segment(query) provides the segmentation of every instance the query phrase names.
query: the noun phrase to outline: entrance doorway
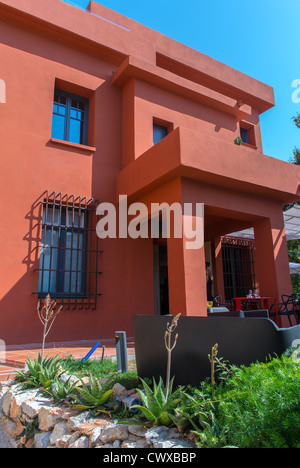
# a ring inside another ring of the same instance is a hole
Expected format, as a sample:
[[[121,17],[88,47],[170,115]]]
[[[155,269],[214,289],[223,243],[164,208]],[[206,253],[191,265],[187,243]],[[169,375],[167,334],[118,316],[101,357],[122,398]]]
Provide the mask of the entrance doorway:
[[[168,276],[168,266],[167,245],[154,244],[153,249],[154,254],[153,263],[153,274],[154,296],[154,315],[164,315],[169,314],[169,299]]]

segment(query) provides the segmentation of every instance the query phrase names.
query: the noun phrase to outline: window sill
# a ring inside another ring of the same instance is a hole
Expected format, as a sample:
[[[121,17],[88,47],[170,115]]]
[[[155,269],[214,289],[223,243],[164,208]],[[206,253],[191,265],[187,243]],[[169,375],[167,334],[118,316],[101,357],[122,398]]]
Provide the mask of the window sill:
[[[51,137],[50,142],[56,145],[65,146],[71,148],[78,149],[86,153],[93,153],[97,150],[95,149],[97,148],[89,146],[75,143],[63,140],[56,139]]]
[[[253,145],[248,143],[242,142],[242,146],[243,146],[257,150],[257,146]]]
[[[85,294],[83,298],[79,296],[76,299],[73,295],[69,297],[67,296],[62,297],[55,294],[50,298],[56,302],[57,307],[63,306],[63,309],[68,310],[73,309],[71,310],[79,309],[77,310],[90,309],[94,309],[96,305],[96,300],[94,296],[91,296],[89,299]],[[46,297],[45,293],[42,295],[39,293],[32,293],[37,295],[39,301],[44,301]]]

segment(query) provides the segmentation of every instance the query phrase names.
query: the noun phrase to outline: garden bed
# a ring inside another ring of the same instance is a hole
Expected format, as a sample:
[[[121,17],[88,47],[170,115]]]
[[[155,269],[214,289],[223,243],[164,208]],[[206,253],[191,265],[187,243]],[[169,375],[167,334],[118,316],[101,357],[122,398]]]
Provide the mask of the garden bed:
[[[218,347],[214,346],[208,357],[212,370],[211,377],[199,383],[198,387],[172,387],[172,378],[167,392],[161,377],[158,382],[139,379],[134,368],[126,374],[117,374],[116,363],[109,361],[102,362],[92,361],[84,365],[72,359],[62,360],[51,358],[42,361],[27,362],[27,371],[19,374],[17,379],[0,383],[0,409],[5,430],[16,447],[39,448],[55,447],[60,448],[155,448],[159,449],[178,448],[217,448],[226,447],[249,448],[300,448],[300,381],[299,350],[289,350],[280,357],[270,357],[264,362],[239,367],[231,365],[218,356]]]
[[[191,433],[182,433],[175,427],[144,425],[142,421],[136,421],[126,402],[139,398],[136,388],[139,382],[132,362],[132,370],[124,374],[116,375],[116,363],[110,360],[93,361],[83,364],[71,358],[64,360],[46,360],[46,366],[52,367],[54,374],[50,375],[51,371],[35,373],[38,362],[28,362],[27,371],[19,375],[18,379],[0,383],[0,409],[2,413],[2,422],[9,438],[10,446],[14,445],[19,448],[46,448],[50,447],[65,448],[162,448],[191,448],[195,446],[195,436]],[[99,401],[93,405],[91,395],[96,401],[97,393],[90,388],[99,383]],[[75,396],[82,398],[82,404],[77,400]],[[101,405],[100,385],[102,389],[102,403]],[[84,392],[90,391],[89,396]]]

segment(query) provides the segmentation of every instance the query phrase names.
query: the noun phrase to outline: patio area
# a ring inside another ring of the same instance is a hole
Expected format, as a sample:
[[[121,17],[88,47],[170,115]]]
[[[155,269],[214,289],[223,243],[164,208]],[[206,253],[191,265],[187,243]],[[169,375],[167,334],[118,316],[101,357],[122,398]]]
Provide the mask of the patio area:
[[[0,381],[4,381],[13,378],[16,374],[18,370],[23,370],[27,358],[33,360],[37,358],[39,353],[41,353],[41,344],[27,344],[25,345],[11,345],[6,347],[5,360],[0,360]],[[45,356],[53,356],[58,355],[63,358],[72,355],[74,359],[80,359],[86,356],[96,343],[96,341],[92,341],[84,340],[85,341],[57,343],[47,343],[45,349]],[[104,346],[104,357],[108,358],[116,359],[116,345],[114,340],[100,340],[100,345],[91,356],[90,359],[102,359],[103,348]],[[127,353],[129,362],[135,358],[134,340],[128,339],[127,344]]]

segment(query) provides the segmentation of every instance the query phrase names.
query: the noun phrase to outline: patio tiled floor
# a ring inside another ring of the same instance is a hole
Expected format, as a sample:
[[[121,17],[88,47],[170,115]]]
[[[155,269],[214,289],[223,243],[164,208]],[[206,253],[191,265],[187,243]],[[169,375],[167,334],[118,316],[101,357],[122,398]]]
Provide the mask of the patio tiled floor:
[[[21,345],[7,346],[5,357],[5,361],[0,362],[0,382],[14,377],[17,371],[23,369],[27,358],[32,360],[36,359],[41,351],[40,345],[34,344],[28,344],[26,345]],[[71,355],[76,359],[84,358],[87,354],[96,343],[96,341],[77,341],[79,342],[55,343],[46,344],[44,355],[49,357],[51,356],[58,355],[61,357]],[[114,358],[116,357],[116,348],[115,341],[101,340],[100,345],[92,355],[91,358],[102,358],[103,346],[105,346],[104,352],[104,356]],[[133,359],[135,351],[133,341],[128,340],[127,345],[127,353],[129,359]]]

